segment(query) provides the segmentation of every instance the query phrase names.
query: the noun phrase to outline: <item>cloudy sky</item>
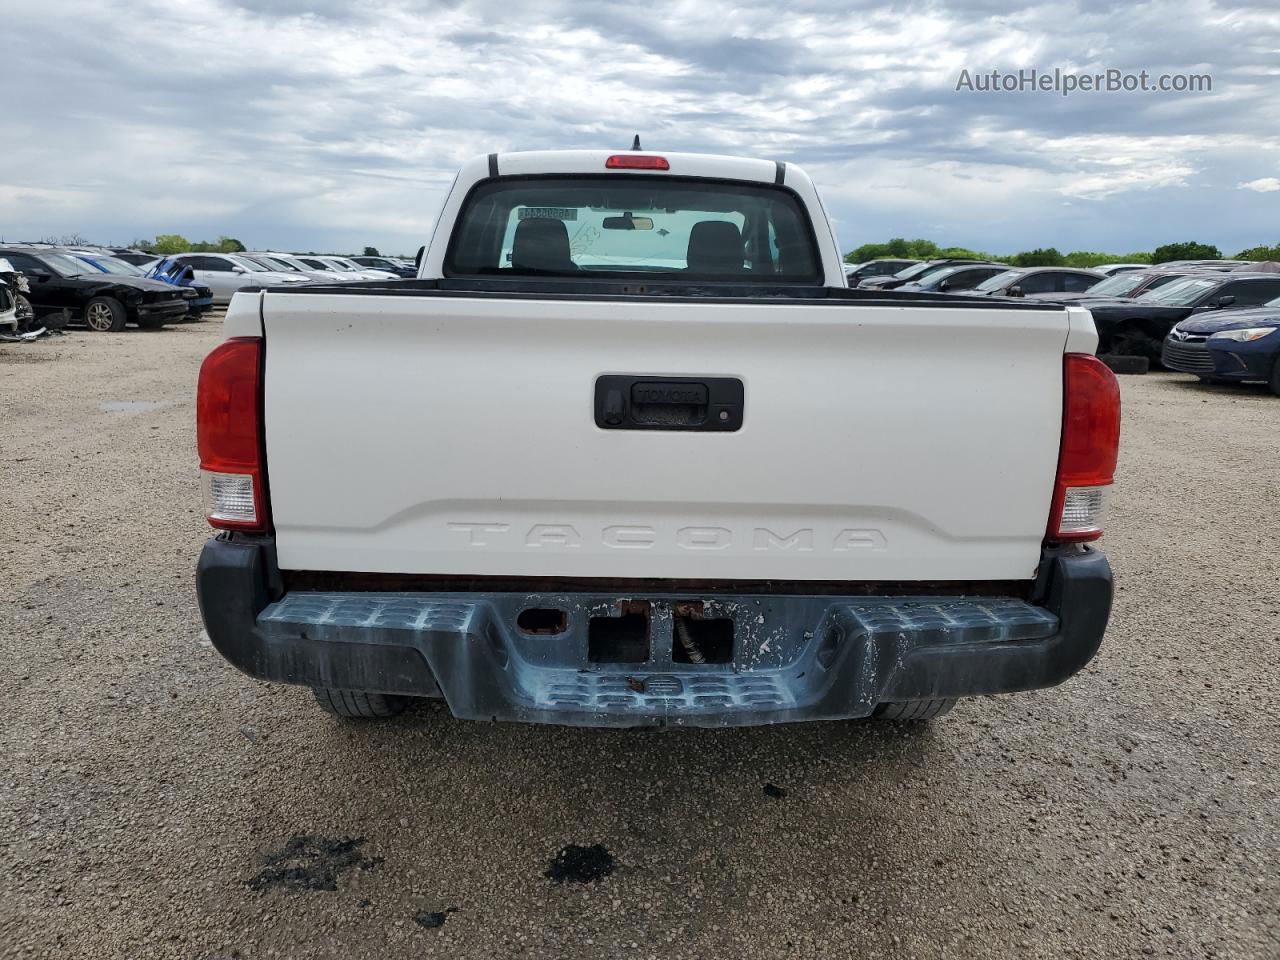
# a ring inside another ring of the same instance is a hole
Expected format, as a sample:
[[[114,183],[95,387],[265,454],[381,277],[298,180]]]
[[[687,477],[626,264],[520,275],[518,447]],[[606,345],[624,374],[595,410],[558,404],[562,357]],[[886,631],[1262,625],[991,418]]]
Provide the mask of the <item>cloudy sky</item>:
[[[999,0],[869,5],[856,0],[803,0],[747,6],[716,0],[382,2],[278,0],[111,0],[0,0],[5,51],[0,56],[0,238],[11,240],[77,234],[108,243],[173,232],[195,239],[234,235],[255,248],[412,251],[424,240],[455,167],[473,153],[557,147],[624,148],[638,130],[646,148],[744,154],[799,163],[817,180],[845,247],[901,235],[1007,253],[1037,245],[1126,252],[1177,239],[1213,241],[1230,254],[1248,245],[1280,242],[1280,5],[1178,0],[1126,6],[1092,0],[1060,0],[1015,11]],[[957,93],[960,72],[1031,69],[1091,73],[1106,69],[1212,75],[1212,93]]]

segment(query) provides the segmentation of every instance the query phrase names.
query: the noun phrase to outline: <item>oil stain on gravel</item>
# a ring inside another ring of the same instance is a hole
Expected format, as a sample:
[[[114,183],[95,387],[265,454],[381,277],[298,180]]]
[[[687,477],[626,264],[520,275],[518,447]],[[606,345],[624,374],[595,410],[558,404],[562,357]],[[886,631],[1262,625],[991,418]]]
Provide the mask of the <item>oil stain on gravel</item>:
[[[452,907],[440,912],[428,911],[419,911],[413,915],[413,920],[417,925],[429,929],[435,929],[443,926],[449,915],[456,912],[458,908]]]
[[[546,877],[557,883],[588,883],[595,882],[612,873],[616,865],[614,857],[603,845],[595,844],[588,847],[569,845],[561,850],[544,873]]]
[[[258,891],[279,888],[295,891],[336,891],[338,876],[353,869],[367,870],[381,863],[383,858],[366,858],[360,855],[359,849],[366,840],[362,837],[333,839],[311,835],[295,835],[289,839],[281,849],[265,854],[262,859],[264,866],[260,872],[244,882],[251,888]]]

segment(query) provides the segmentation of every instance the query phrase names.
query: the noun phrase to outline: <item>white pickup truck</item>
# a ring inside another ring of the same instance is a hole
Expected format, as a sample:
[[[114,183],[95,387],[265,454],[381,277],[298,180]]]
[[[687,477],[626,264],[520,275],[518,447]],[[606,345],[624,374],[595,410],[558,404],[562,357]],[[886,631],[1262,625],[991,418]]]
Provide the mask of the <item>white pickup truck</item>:
[[[448,194],[416,278],[237,292],[226,317],[226,339],[203,363],[198,390],[198,444],[210,523],[219,530],[198,561],[198,599],[213,646],[252,677],[311,686],[323,707],[342,716],[391,716],[415,697],[443,697],[456,717],[607,726],[717,726],[860,717],[930,719],[966,697],[1053,685],[1079,671],[1097,651],[1109,616],[1113,578],[1095,541],[1118,450],[1119,398],[1115,377],[1092,356],[1097,334],[1086,310],[1040,303],[848,289],[832,230],[811,180],[797,167],[767,161],[669,153],[571,151],[483,155],[464,166]]]

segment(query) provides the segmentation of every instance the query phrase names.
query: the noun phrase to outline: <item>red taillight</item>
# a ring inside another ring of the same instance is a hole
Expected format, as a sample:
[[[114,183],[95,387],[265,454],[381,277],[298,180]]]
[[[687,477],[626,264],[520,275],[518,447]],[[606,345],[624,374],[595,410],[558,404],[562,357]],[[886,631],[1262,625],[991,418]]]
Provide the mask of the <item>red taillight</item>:
[[[219,345],[204,359],[199,376],[197,396],[197,444],[209,523],[216,528],[264,533],[270,529],[263,465],[262,417],[262,371],[263,341],[259,338],[232,338]]]
[[[665,157],[630,154],[612,155],[606,161],[606,169],[627,169],[670,170],[669,164]]]
[[[1115,375],[1095,356],[1088,354],[1067,354],[1064,358],[1063,420],[1059,463],[1048,528],[1048,539],[1052,541],[1090,541],[1102,536],[1101,518],[1104,488],[1112,484],[1117,461],[1120,430],[1120,391]]]

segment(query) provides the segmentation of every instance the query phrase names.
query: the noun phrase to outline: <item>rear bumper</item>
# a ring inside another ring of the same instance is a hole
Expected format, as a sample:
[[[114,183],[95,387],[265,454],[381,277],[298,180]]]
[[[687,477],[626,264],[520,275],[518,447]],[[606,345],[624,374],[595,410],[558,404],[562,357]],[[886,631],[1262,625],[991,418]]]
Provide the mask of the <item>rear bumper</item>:
[[[1079,547],[1046,554],[1035,605],[1016,598],[746,595],[706,597],[704,617],[732,620],[734,636],[730,663],[679,663],[672,620],[679,603],[704,598],[687,594],[363,593],[281,593],[270,540],[218,538],[208,542],[200,558],[196,582],[202,615],[214,647],[240,670],[263,680],[413,696],[443,696],[456,717],[597,726],[729,726],[868,716],[882,702],[993,694],[1055,685],[1081,670],[1096,653],[1106,627],[1112,594],[1112,573],[1102,552]],[[589,656],[591,619],[616,617],[622,600],[649,616],[649,655],[639,662],[597,662]],[[515,626],[518,614],[531,606],[565,611],[567,627],[558,635],[526,634]]]

